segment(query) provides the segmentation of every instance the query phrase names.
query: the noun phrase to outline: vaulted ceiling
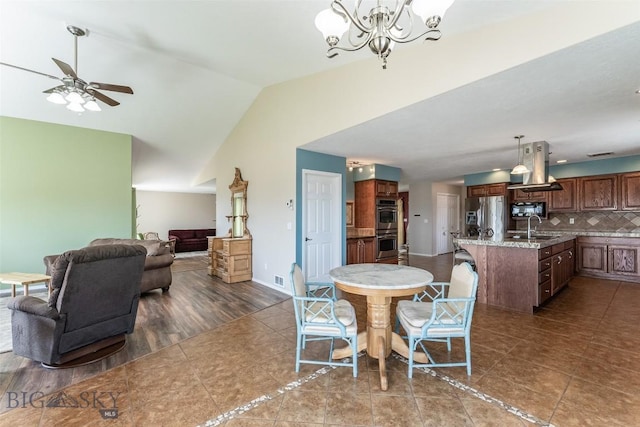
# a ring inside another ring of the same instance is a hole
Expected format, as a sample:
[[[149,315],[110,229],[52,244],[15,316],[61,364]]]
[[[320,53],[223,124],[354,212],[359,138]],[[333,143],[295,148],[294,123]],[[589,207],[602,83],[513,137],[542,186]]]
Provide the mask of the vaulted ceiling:
[[[327,60],[325,42],[312,23],[316,14],[328,6],[329,0],[289,1],[13,1],[0,0],[0,61],[54,75],[62,75],[51,57],[73,64],[73,38],[64,27],[69,24],[89,29],[89,37],[78,39],[78,75],[85,80],[132,86],[135,95],[105,92],[122,104],[116,107],[103,106],[103,112],[77,114],[45,101],[43,91],[58,84],[55,80],[7,67],[0,67],[0,115],[23,118],[129,134],[134,137],[133,185],[146,190],[213,192],[214,183],[198,184],[195,179],[264,87],[370,58],[365,50]],[[514,135],[525,134],[525,141],[548,140],[554,159],[567,159],[572,162],[588,160],[585,154],[610,150],[617,156],[640,154],[640,80],[640,3],[634,0],[615,2],[636,5],[639,13],[627,25],[589,39],[459,87],[407,107],[306,144],[305,148],[367,162],[386,164],[403,169],[403,181],[452,180],[465,174],[512,167],[516,158]],[[526,0],[456,0],[441,23],[443,41],[448,37],[469,37],[471,47],[482,28],[519,22],[529,15],[550,13],[565,0],[536,1]],[[434,64],[429,76],[447,72],[446,64]],[[531,33],[532,44],[545,35]],[[388,66],[393,67],[393,53]]]

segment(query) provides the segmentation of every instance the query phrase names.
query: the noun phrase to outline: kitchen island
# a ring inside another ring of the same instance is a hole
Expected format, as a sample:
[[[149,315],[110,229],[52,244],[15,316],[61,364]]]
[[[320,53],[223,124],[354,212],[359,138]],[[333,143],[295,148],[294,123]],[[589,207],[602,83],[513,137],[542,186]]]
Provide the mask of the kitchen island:
[[[575,269],[575,235],[539,236],[528,239],[525,235],[508,237],[501,240],[469,238],[458,238],[456,242],[473,256],[479,277],[477,302],[521,312],[531,313],[548,299],[559,292],[570,281]]]

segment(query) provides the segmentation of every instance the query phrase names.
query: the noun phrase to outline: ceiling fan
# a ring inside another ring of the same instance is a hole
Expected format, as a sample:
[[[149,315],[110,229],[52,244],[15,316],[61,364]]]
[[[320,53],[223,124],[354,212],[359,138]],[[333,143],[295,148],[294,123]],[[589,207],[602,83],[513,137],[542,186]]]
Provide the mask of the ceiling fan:
[[[88,83],[77,75],[78,68],[77,53],[78,37],[82,37],[87,35],[88,31],[69,24],[66,28],[74,37],[74,62],[75,67],[73,68],[66,63],[55,58],[51,58],[64,74],[64,77],[59,77],[33,70],[6,63],[0,62],[0,65],[3,65],[51,78],[62,82],[62,84],[42,92],[50,94],[47,100],[59,104],[68,104],[67,108],[73,111],[81,112],[86,109],[92,111],[101,111],[95,100],[99,100],[110,106],[118,106],[120,103],[98,91],[98,89],[130,94],[134,94],[132,88],[125,86],[105,83],[91,82]]]

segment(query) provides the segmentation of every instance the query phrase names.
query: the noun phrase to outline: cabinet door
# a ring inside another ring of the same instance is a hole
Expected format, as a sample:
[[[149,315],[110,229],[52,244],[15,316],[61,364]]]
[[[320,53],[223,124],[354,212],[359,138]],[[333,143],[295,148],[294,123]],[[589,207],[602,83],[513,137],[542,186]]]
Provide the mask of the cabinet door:
[[[563,189],[559,191],[551,191],[549,195],[549,212],[574,212],[578,211],[577,196],[576,179],[570,179],[556,180],[561,186],[562,184]]]
[[[486,185],[486,195],[491,196],[505,195],[507,194],[506,183],[500,183],[496,184],[490,184]]]
[[[512,190],[511,195],[511,200],[515,202],[540,201],[547,201],[547,192],[542,191],[534,192],[525,192],[521,190],[515,189],[517,190]]]
[[[617,210],[617,189],[618,175],[602,175],[597,176],[578,178],[579,188],[579,206],[581,211],[604,210]]]
[[[362,262],[367,263],[374,263],[376,258],[375,247],[375,239],[373,238],[362,239],[363,245],[362,243],[363,251],[363,258]]]
[[[558,290],[562,287],[563,283],[562,284],[564,275],[562,266],[563,254],[559,253],[552,257],[551,274],[551,293],[552,295],[558,292]]]
[[[376,192],[377,196],[386,197],[397,197],[398,187],[397,182],[387,181],[376,181]]]
[[[608,272],[614,274],[638,276],[640,275],[638,264],[639,263],[640,247],[610,245],[608,248]]]
[[[577,271],[597,272],[606,273],[607,269],[607,245],[602,243],[598,243],[578,242],[578,266]]]
[[[358,250],[358,240],[356,239],[347,239],[347,264],[355,264],[359,262],[357,262]]]
[[[479,197],[486,196],[487,194],[487,190],[485,186],[481,185],[479,186],[469,186],[467,189],[467,197]]]
[[[632,210],[636,211],[640,210],[640,172],[633,173],[628,173],[620,175],[621,187],[621,210]]]

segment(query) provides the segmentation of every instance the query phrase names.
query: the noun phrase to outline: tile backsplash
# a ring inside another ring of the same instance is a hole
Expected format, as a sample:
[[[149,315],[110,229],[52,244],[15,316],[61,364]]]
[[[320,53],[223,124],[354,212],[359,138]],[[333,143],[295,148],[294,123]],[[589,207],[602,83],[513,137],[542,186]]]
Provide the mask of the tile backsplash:
[[[640,212],[626,212],[622,211],[608,212],[604,211],[600,212],[592,212],[558,213],[550,213],[547,219],[543,219],[542,224],[536,224],[539,231],[574,231],[601,232],[636,233],[640,232]],[[527,221],[517,221],[516,225],[516,229],[521,230],[526,230],[527,226]],[[570,224],[570,218],[574,218],[574,224]]]

